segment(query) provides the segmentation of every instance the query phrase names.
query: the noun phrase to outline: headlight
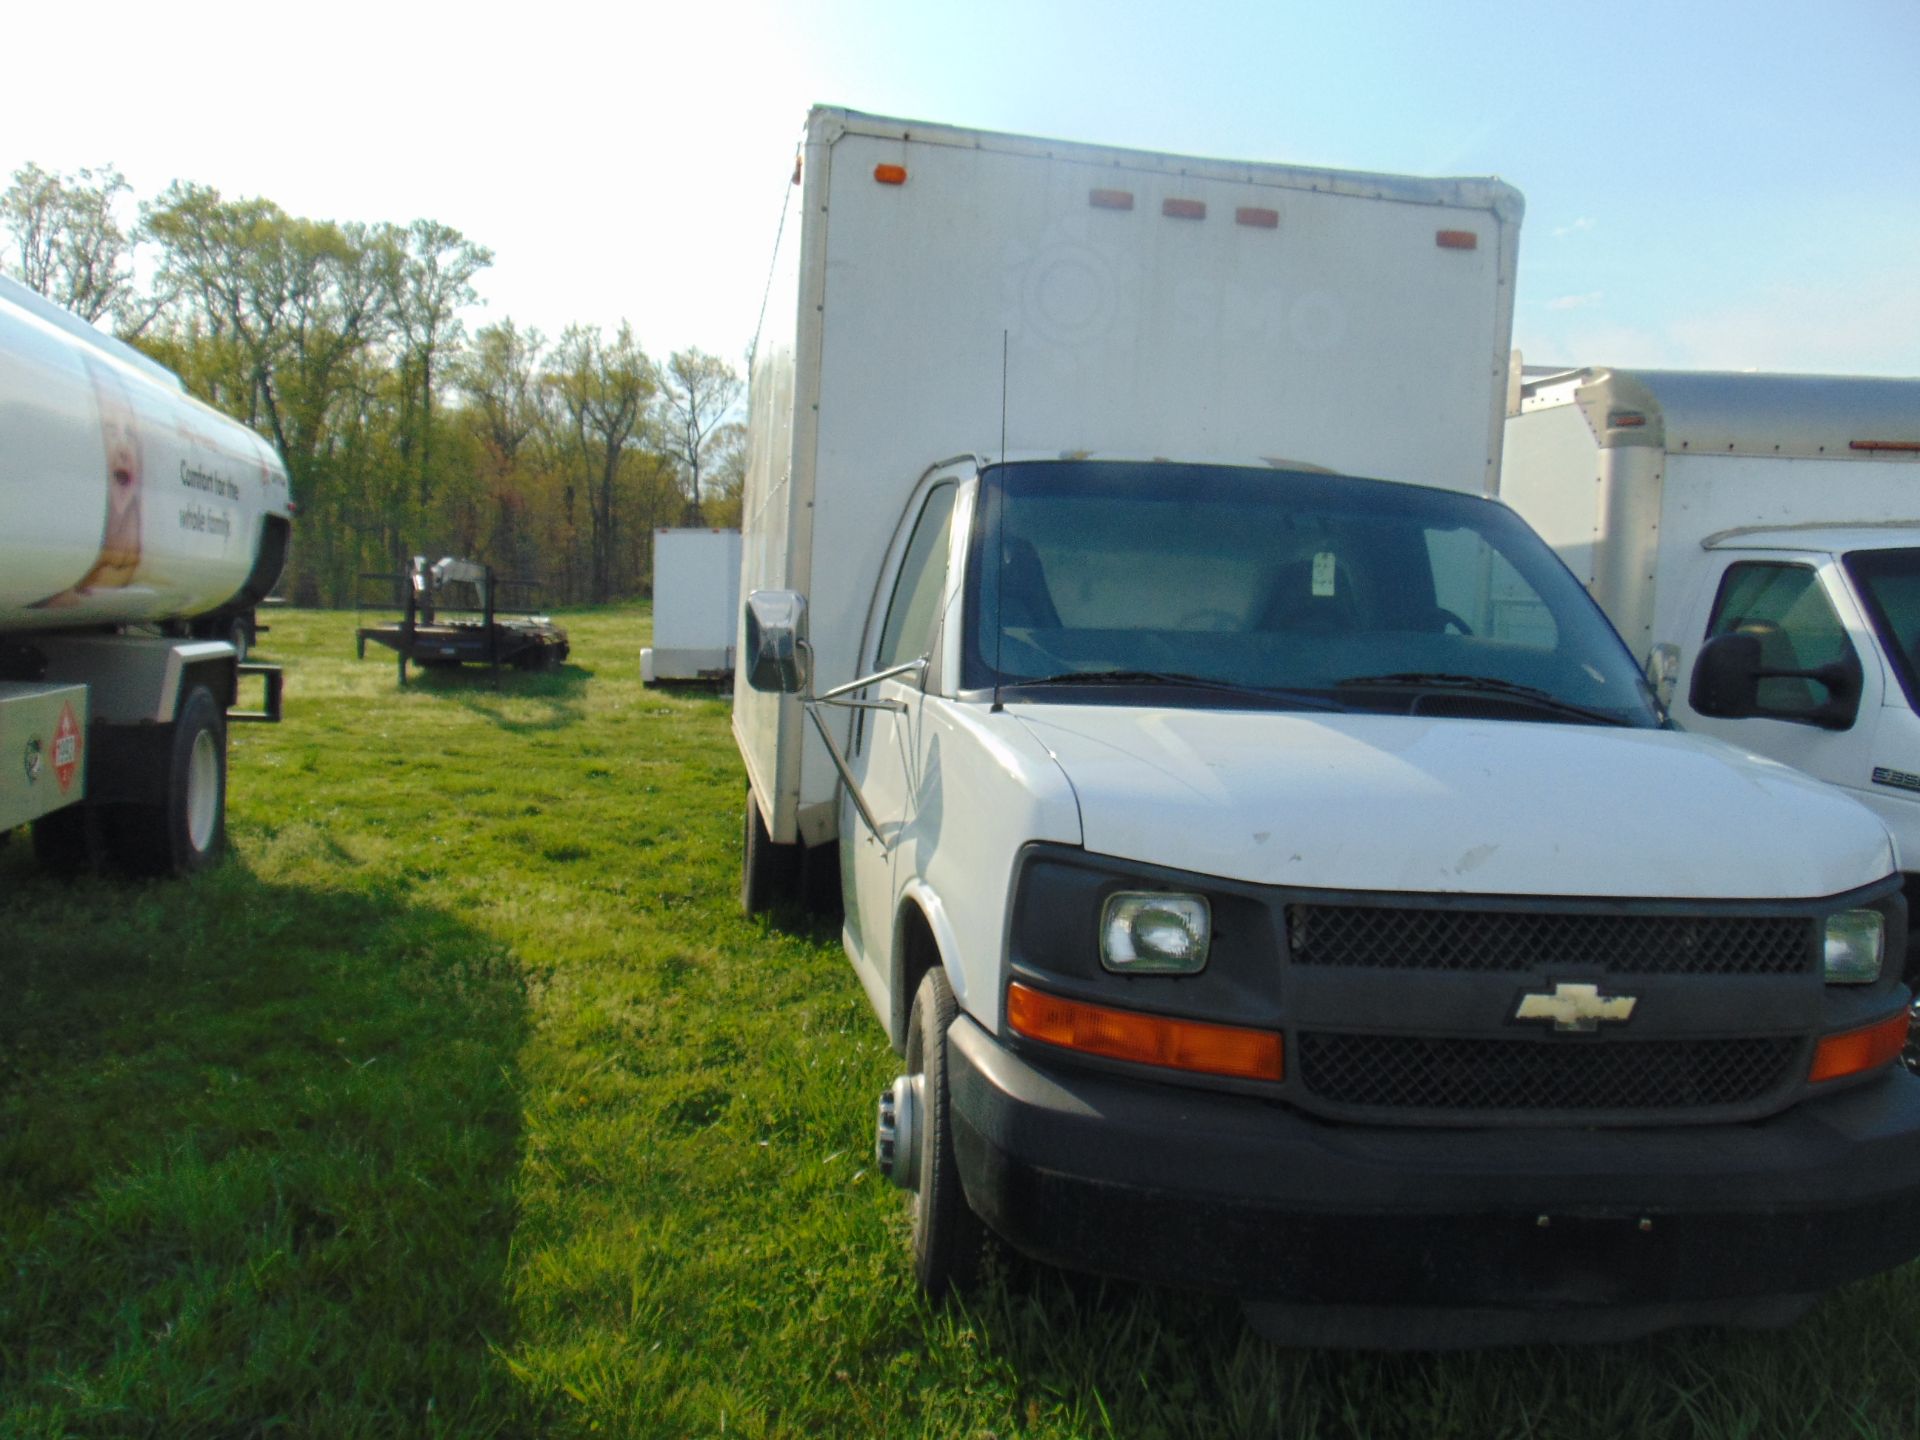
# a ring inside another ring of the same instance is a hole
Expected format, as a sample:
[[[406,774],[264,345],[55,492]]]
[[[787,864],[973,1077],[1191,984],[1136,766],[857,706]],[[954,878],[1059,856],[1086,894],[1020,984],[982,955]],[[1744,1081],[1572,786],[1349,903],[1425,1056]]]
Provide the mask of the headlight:
[[[1102,964],[1115,973],[1191,974],[1199,972],[1207,962],[1210,943],[1210,907],[1202,896],[1148,892],[1120,892],[1107,898],[1102,917],[1100,936]]]
[[[1880,978],[1884,951],[1884,919],[1877,910],[1858,909],[1829,916],[1826,922],[1824,942],[1824,976],[1827,983],[1844,984],[1872,984]]]

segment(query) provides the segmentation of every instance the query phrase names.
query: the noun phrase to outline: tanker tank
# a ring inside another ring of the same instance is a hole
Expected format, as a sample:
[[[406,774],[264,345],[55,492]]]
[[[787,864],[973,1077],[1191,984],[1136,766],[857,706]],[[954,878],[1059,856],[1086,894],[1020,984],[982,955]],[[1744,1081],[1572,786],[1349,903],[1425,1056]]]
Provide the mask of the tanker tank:
[[[255,604],[276,582],[287,551],[290,507],[286,472],[273,448],[255,432],[188,395],[170,371],[6,277],[0,277],[0,634],[177,620]]]

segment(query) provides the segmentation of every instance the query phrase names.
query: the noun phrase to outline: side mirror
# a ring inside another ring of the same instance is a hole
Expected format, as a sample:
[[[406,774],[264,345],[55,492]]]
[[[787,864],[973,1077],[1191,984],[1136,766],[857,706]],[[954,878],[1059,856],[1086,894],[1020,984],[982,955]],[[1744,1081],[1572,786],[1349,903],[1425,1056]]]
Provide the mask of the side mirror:
[[[1755,635],[1732,632],[1708,639],[1697,656],[1689,699],[1696,713],[1719,718],[1774,718],[1836,730],[1849,729],[1856,719],[1863,678],[1858,660],[1850,652],[1846,659],[1807,670],[1762,669],[1760,639]],[[1810,709],[1784,710],[1761,705],[1758,694],[1759,682],[1773,677],[1812,680],[1827,690],[1828,700]]]
[[[798,694],[805,691],[809,678],[806,626],[807,603],[804,596],[795,591],[761,590],[752,592],[746,601],[745,643],[748,686],[754,690],[769,693]]]
[[[1758,711],[1758,687],[1762,648],[1756,636],[1732,631],[1706,640],[1696,658],[1689,696],[1690,705],[1696,713],[1717,718],[1740,719],[1753,717]]]

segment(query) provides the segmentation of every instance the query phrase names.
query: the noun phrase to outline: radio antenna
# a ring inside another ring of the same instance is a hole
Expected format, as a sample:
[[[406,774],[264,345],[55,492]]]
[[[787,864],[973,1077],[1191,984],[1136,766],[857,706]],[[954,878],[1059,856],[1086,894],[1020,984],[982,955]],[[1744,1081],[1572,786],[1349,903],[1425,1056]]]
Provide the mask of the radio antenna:
[[[1000,441],[1000,466],[1002,473],[999,489],[999,507],[996,526],[995,597],[995,629],[994,683],[990,714],[1003,711],[1001,696],[1001,657],[1005,626],[1002,606],[1006,564],[1005,541],[1005,517],[1008,498],[1005,476],[1007,433],[1008,355],[1008,331],[1003,328],[1002,383]]]

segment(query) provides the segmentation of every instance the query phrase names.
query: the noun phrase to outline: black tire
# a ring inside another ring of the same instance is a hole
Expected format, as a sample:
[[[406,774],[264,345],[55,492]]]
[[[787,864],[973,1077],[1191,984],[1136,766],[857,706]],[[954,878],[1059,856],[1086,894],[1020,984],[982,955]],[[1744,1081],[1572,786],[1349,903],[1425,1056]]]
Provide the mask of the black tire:
[[[37,863],[56,875],[69,876],[98,872],[105,853],[99,811],[85,804],[74,804],[40,817],[32,823],[32,844]]]
[[[907,1075],[922,1075],[917,1188],[909,1196],[910,1242],[915,1279],[930,1299],[939,1300],[951,1292],[965,1292],[977,1279],[988,1232],[966,1202],[954,1149],[947,1065],[947,1034],[959,1010],[943,971],[936,966],[924,976],[914,999],[906,1041],[905,1062]]]
[[[750,788],[746,794],[743,830],[743,860],[740,904],[743,914],[750,917],[766,912],[792,896],[796,847],[776,844],[770,837],[753,793]]]
[[[226,637],[235,650],[237,663],[247,661],[250,653],[253,637],[252,626],[245,615],[233,617]]]
[[[167,763],[166,798],[158,804],[116,805],[106,812],[108,849],[116,863],[131,873],[185,875],[205,870],[219,859],[225,846],[226,730],[224,710],[205,686],[193,686],[178,711]]]

